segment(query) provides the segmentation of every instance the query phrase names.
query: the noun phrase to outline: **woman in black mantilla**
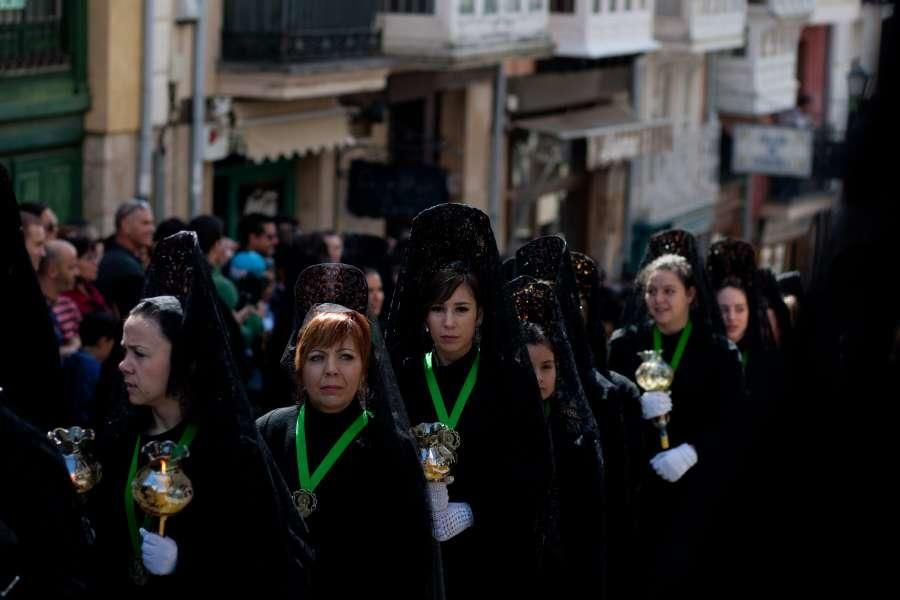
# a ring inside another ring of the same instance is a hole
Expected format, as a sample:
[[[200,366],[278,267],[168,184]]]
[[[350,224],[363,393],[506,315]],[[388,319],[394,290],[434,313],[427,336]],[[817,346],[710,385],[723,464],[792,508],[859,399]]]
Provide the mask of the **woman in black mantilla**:
[[[644,309],[630,314],[650,314],[614,334],[610,346],[610,368],[633,378],[642,361],[639,351],[657,349],[674,371],[674,380],[669,392],[646,392],[640,397],[648,453],[641,501],[638,569],[646,597],[676,597],[696,591],[700,582],[697,552],[709,534],[710,516],[718,507],[722,494],[723,476],[733,465],[721,440],[734,425],[732,418],[744,408],[742,373],[738,354],[731,342],[714,332],[712,324],[719,314],[713,313],[703,278],[704,272],[693,237],[679,230],[655,235],[639,275],[636,294],[643,295]],[[669,415],[668,429],[669,449],[665,449],[653,420]]]
[[[95,516],[99,559],[96,591],[107,597],[188,598],[237,596],[273,598],[302,595],[306,588],[301,562],[307,553],[301,537],[302,523],[291,507],[289,492],[259,437],[229,351],[208,267],[192,232],[182,232],[161,241],[153,255],[143,298],[126,319],[123,335],[124,359],[120,364],[128,399],[120,401],[119,413],[107,428],[99,454],[105,474],[97,489]],[[150,441],[173,441],[188,447],[190,453],[181,466],[193,483],[193,500],[178,514],[168,519],[164,536],[157,535],[157,519],[146,518],[131,496],[129,483],[148,458],[139,450]]]
[[[608,587],[610,598],[623,595],[622,587],[628,584],[627,569],[632,559],[632,546],[636,531],[637,503],[643,477],[644,449],[638,389],[628,378],[607,368],[605,335],[602,324],[588,320],[592,327],[586,327],[576,275],[566,242],[558,236],[547,236],[531,241],[516,252],[515,269],[517,274],[531,276],[550,283],[554,290],[572,349],[581,382],[600,431],[604,456],[604,475],[606,484]]]
[[[506,284],[506,292],[512,297],[523,332],[524,339],[541,394],[553,449],[553,483],[548,501],[544,531],[547,545],[543,553],[542,574],[544,578],[543,595],[565,598],[584,597],[602,597],[607,583],[606,562],[607,540],[605,516],[606,494],[603,477],[603,459],[599,430],[581,385],[574,356],[553,290],[547,285],[525,275]]]
[[[510,597],[533,593],[537,582],[537,561],[541,545],[538,529],[549,486],[551,456],[540,401],[510,302],[501,294],[499,257],[488,217],[479,209],[459,204],[445,204],[423,211],[414,220],[405,263],[391,304],[387,340],[412,424],[441,422],[459,432],[461,441],[448,490],[451,509],[459,511],[453,528],[440,533],[444,580],[449,598],[475,597],[495,593]],[[435,505],[435,516],[446,515]]]
[[[786,440],[796,433],[785,430],[784,403],[787,397],[784,355],[776,344],[767,314],[767,302],[763,294],[761,278],[766,276],[757,268],[755,251],[751,245],[739,240],[727,239],[712,244],[707,259],[707,270],[725,326],[727,338],[739,349],[749,401],[744,411],[733,424],[742,431],[740,436],[734,433],[728,437],[737,460],[722,512],[721,522],[716,528],[716,542],[709,552],[713,561],[718,555],[720,572],[746,576],[750,575],[749,564],[759,562],[771,533],[773,520],[780,511],[774,490],[779,489],[776,477],[788,475],[781,467]],[[732,549],[722,555],[721,550],[727,543]]]
[[[5,341],[0,345],[0,472],[4,477],[0,499],[0,591],[8,589],[8,598],[77,598],[86,596],[87,573],[85,566],[88,535],[82,525],[74,488],[58,451],[47,438],[46,433],[51,428],[71,425],[71,409],[65,406],[58,348],[48,310],[26,248],[13,184],[5,167],[0,163],[0,327]]]
[[[256,421],[258,427],[294,495],[295,504],[307,523],[317,558],[310,569],[312,598],[358,598],[363,596],[418,599],[435,597],[430,520],[423,478],[386,352],[364,313],[367,303],[365,276],[357,268],[342,264],[321,264],[306,268],[295,285],[295,300],[299,322],[282,358],[298,385],[298,405],[273,410]]]

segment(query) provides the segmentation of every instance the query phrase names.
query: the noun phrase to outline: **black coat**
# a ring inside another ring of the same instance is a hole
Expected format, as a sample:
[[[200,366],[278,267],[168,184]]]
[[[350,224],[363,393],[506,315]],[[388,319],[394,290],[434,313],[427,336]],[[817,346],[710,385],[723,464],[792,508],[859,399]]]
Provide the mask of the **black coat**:
[[[697,452],[698,462],[676,482],[670,483],[659,477],[650,465],[650,459],[661,450],[658,432],[650,421],[645,421],[645,475],[640,501],[637,571],[648,586],[647,597],[692,591],[697,582],[699,554],[721,507],[722,494],[730,479],[736,461],[734,444],[724,442],[733,432],[742,433],[735,418],[747,409],[739,355],[735,347],[723,337],[706,335],[696,327],[687,345],[670,390],[673,404],[668,430],[670,449],[688,442]],[[637,352],[653,348],[651,327],[631,327],[615,332],[610,345],[610,368],[632,378],[642,361]],[[679,336],[663,336],[663,359],[670,362]]]
[[[363,596],[418,599],[431,597],[431,530],[427,501],[423,494],[422,471],[409,446],[402,444],[378,415],[374,415],[315,489],[317,508],[306,520],[316,557],[311,569],[311,598],[358,598]],[[298,407],[292,406],[274,410],[261,417],[256,423],[291,491],[300,489],[295,444]],[[310,471],[314,471],[339,437],[360,414],[361,407],[355,402],[342,412],[334,415],[324,414],[306,405],[306,430]]]
[[[139,259],[115,240],[115,236],[111,236],[104,241],[104,254],[98,268],[97,287],[109,304],[116,312],[120,319],[124,320],[130,311],[141,299],[145,281],[145,275],[144,268]]]
[[[0,470],[3,474],[4,482],[0,498],[0,591],[6,588],[17,575],[21,578],[7,597],[11,599],[40,598],[86,598],[87,574],[84,563],[86,544],[74,490],[60,455],[51,445],[45,436],[0,405]]]
[[[497,390],[497,374],[491,373],[489,360],[482,356],[478,379],[456,428],[462,438],[456,462],[451,471],[455,481],[448,487],[450,502],[468,502],[473,512],[475,525],[441,545],[444,579],[448,598],[474,597],[495,592],[513,597],[518,593],[533,593],[538,577],[538,558],[542,544],[538,534],[538,520],[545,500],[543,476],[531,454],[539,440],[531,438],[524,429],[515,425],[519,420],[514,407],[505,405],[508,395]],[[426,383],[423,361],[419,359],[406,361],[398,371],[398,380],[411,424],[439,422]],[[448,412],[452,413],[456,400],[475,357],[474,347],[466,356],[448,366],[434,366],[434,372]]]
[[[249,597],[271,598],[300,597],[305,590],[305,582],[297,563],[298,549],[288,547],[287,525],[276,521],[276,501],[267,491],[279,488],[261,465],[259,453],[263,453],[263,461],[272,459],[257,441],[243,438],[224,449],[220,440],[200,427],[181,466],[193,483],[193,501],[180,513],[167,519],[165,535],[178,543],[178,562],[174,573],[168,576],[150,576],[147,586],[135,586],[128,576],[134,555],[128,531],[123,495],[137,435],[124,436],[103,449],[101,456],[104,472],[103,482],[97,486],[94,509],[98,548],[97,587],[104,597],[152,598]],[[140,436],[142,445],[153,439],[178,441],[185,427],[185,422],[160,436]],[[135,505],[136,525],[157,533],[158,520],[154,518],[145,524],[144,513]],[[145,457],[141,456],[138,469],[146,463]]]

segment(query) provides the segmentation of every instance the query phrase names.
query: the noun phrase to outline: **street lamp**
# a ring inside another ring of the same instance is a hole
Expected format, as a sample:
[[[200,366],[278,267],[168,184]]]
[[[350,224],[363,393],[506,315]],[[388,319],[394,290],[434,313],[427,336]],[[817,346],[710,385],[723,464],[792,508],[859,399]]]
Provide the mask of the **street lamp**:
[[[871,75],[861,66],[858,59],[854,59],[847,77],[848,83],[849,109],[851,114],[855,112],[864,96]]]

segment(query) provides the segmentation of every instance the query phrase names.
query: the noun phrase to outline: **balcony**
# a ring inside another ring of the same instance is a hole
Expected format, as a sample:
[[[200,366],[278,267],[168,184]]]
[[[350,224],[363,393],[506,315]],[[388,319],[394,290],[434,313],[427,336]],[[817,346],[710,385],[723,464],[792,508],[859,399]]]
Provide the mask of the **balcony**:
[[[744,45],[744,29],[746,21],[747,7],[746,0],[656,0],[656,9],[654,27],[656,40],[663,44],[666,49],[688,51],[697,53],[739,48]]]
[[[598,58],[642,53],[660,47],[654,38],[654,0],[553,0],[550,16],[550,31],[556,46],[556,55],[584,58]]]
[[[796,79],[797,51],[802,20],[785,20],[776,18],[764,7],[752,4],[748,13],[748,39],[745,47],[734,51],[732,55],[719,57],[716,64],[717,94],[717,106],[721,112],[752,116],[764,115],[789,109],[795,105],[798,83]]]
[[[806,19],[813,13],[816,4],[816,0],[750,0],[750,4],[753,6],[765,7],[769,12],[773,16],[780,19]]]
[[[811,24],[817,25],[824,24],[849,23],[856,20],[860,16],[861,6],[860,0],[815,0],[815,8],[810,19]]]
[[[381,32],[376,25],[379,0],[304,0],[300,2],[280,0],[257,0],[253,2],[238,0],[225,0],[224,5],[219,93],[244,98],[274,100],[298,100],[381,90],[386,86],[387,61],[381,52]]]
[[[222,57],[225,62],[255,62],[295,63],[324,62],[380,55],[380,32],[375,28],[378,0],[305,0],[301,2],[288,2],[281,0],[258,0],[252,3],[238,0],[226,0],[222,36]]]
[[[67,45],[68,34],[62,6],[58,3],[33,3],[24,4],[20,9],[7,9],[0,11],[0,74],[6,75],[31,74],[68,70],[70,63],[70,51]]]
[[[491,63],[512,56],[547,56],[551,54],[552,45],[548,31],[548,0],[385,0],[380,19],[383,25],[383,47],[386,54],[404,58],[404,63],[445,64],[472,66]]]

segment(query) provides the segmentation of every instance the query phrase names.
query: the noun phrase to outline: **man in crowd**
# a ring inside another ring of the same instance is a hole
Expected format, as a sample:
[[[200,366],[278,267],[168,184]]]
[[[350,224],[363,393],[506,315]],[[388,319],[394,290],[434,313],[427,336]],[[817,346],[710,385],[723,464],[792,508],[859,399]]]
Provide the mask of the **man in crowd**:
[[[39,218],[30,213],[22,210],[20,214],[25,245],[35,272],[39,269],[41,259],[45,256],[46,232]]]
[[[61,355],[66,356],[77,351],[81,344],[78,332],[81,316],[75,303],[69,298],[62,296],[62,293],[73,289],[78,274],[77,255],[75,247],[69,242],[62,240],[52,240],[46,244],[46,253],[39,265],[38,278],[41,290],[46,300],[57,335]]]
[[[231,260],[230,267],[227,273],[236,282],[249,274],[261,277],[270,266],[270,261],[278,241],[277,231],[273,218],[257,213],[253,213],[244,216],[238,226],[238,238],[240,249]]]
[[[115,216],[115,234],[106,240],[104,255],[100,263],[96,285],[111,306],[119,319],[124,319],[141,298],[144,284],[144,267],[139,256],[148,252],[153,243],[154,223],[152,210],[147,202],[139,199],[132,199],[121,205],[117,210]]]

